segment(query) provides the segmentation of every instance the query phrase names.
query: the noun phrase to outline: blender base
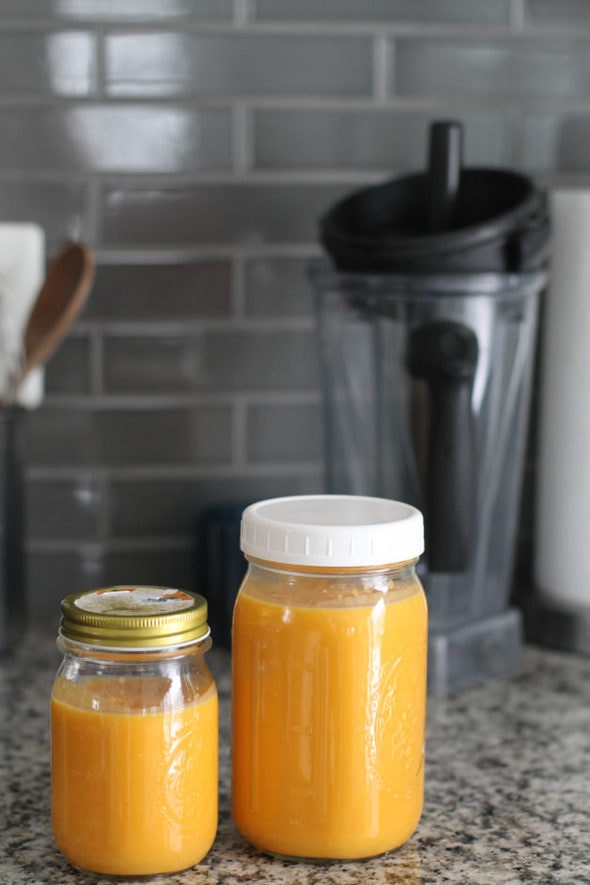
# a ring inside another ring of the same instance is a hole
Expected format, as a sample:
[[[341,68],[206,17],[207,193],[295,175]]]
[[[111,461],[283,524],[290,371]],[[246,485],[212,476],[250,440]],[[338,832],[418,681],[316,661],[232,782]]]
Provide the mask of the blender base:
[[[495,615],[445,630],[430,630],[428,644],[428,694],[437,697],[445,697],[492,679],[503,679],[512,677],[520,673],[523,643],[522,617],[519,610],[510,608]]]
[[[539,596],[532,604],[526,615],[527,636],[532,642],[552,648],[584,654],[590,654],[590,606],[575,605],[557,601]]]

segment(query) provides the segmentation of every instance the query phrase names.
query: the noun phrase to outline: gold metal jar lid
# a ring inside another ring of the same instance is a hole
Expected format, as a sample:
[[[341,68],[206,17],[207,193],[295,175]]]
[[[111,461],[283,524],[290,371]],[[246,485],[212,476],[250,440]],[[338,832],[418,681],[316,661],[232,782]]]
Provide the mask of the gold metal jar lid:
[[[135,586],[121,585],[70,595],[61,602],[61,632],[64,637],[85,644],[113,648],[142,649],[184,645],[207,637],[210,631],[207,622],[207,603],[203,596],[182,590],[155,586]]]

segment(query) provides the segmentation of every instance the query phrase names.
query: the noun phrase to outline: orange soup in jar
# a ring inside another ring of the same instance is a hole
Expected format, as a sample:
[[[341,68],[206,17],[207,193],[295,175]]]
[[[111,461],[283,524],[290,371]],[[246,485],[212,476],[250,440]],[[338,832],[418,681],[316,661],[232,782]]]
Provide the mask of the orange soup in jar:
[[[262,850],[284,857],[323,860],[347,860],[371,857],[400,846],[411,836],[420,818],[423,804],[427,637],[427,613],[424,593],[414,567],[423,547],[423,521],[420,513],[408,505],[382,499],[330,495],[275,499],[250,506],[243,514],[241,547],[250,563],[234,609],[232,648],[233,673],[232,810],[237,827],[246,839]]]
[[[167,588],[120,586],[67,597],[62,604],[63,617],[58,644],[64,656],[51,692],[52,823],[57,845],[68,860],[77,868],[105,875],[122,876],[155,875],[183,870],[199,862],[210,849],[216,834],[218,791],[218,709],[215,683],[203,657],[210,645],[206,602],[201,596]]]

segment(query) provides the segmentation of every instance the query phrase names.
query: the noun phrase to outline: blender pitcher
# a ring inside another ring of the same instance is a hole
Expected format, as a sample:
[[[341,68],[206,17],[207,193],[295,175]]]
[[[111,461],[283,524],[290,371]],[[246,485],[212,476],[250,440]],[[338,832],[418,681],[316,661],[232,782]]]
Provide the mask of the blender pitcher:
[[[425,514],[426,552],[421,574],[429,605],[429,691],[443,696],[491,676],[510,676],[518,670],[522,643],[520,614],[509,603],[536,334],[539,294],[546,281],[549,223],[544,196],[524,176],[498,170],[461,169],[461,127],[454,123],[437,123],[431,127],[429,172],[357,192],[334,207],[321,221],[321,238],[332,260],[313,261],[308,269],[316,297],[323,389],[326,483],[328,492],[396,498],[417,506]]]

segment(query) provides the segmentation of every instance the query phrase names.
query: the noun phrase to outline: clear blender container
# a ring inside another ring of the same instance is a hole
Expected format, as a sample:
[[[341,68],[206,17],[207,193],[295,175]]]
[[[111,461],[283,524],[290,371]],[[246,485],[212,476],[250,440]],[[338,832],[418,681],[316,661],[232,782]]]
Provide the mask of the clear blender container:
[[[421,574],[429,605],[429,691],[443,696],[491,677],[509,677],[519,670],[522,646],[521,613],[509,605],[528,421],[540,293],[545,285],[549,227],[545,200],[523,176],[492,170],[460,170],[460,126],[445,123],[432,126],[429,173],[357,192],[336,206],[322,221],[322,240],[332,259],[313,262],[308,271],[316,296],[323,388],[326,491],[393,498],[415,505],[425,514],[426,550]],[[494,195],[484,204],[494,209],[493,218],[486,218],[480,200],[487,188]]]

